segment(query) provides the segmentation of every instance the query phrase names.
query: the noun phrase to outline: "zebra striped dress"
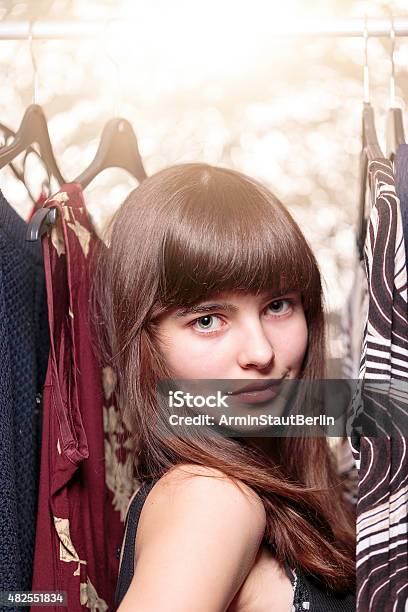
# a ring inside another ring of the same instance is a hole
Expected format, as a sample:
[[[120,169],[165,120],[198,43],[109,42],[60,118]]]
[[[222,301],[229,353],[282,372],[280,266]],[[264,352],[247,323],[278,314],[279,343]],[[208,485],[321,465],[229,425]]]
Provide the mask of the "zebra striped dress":
[[[385,389],[390,412],[408,409],[408,393],[400,388],[408,385],[408,326],[406,257],[399,199],[396,194],[392,163],[384,159],[375,159],[368,164],[368,179],[371,203],[364,249],[364,261],[368,284],[368,310],[364,329],[358,389],[353,399],[353,426],[351,440],[352,450],[359,469],[359,483],[357,507],[357,548],[356,553],[357,593],[356,608],[358,612],[375,611],[406,612],[408,608],[408,547],[407,543],[408,483],[408,463],[407,440],[402,431],[395,428],[391,436],[382,435],[380,429],[377,437],[367,436],[365,426],[358,431],[358,425],[370,418],[366,403],[363,411],[361,391],[378,406],[378,388]],[[374,385],[370,392],[370,380]],[[385,405],[382,400],[380,410]]]

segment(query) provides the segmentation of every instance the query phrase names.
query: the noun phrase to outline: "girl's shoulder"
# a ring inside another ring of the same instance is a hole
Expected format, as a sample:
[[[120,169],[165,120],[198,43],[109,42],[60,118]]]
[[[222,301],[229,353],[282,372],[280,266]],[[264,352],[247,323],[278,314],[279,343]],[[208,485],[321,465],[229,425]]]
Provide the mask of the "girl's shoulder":
[[[171,607],[177,610],[181,601],[192,604],[198,599],[209,604],[206,609],[225,609],[245,579],[254,562],[265,531],[266,517],[262,501],[251,489],[242,483],[235,483],[218,469],[188,464],[184,464],[173,468],[156,481],[145,483],[138,492],[132,503],[133,509],[137,507],[137,527],[133,547],[131,581],[124,600],[130,606],[152,600],[158,609],[164,609],[166,602],[161,600],[157,587],[158,575],[163,585],[163,591],[171,600]],[[133,520],[136,516],[131,507],[128,517],[128,532],[134,526]],[[197,593],[198,584],[202,592]]]
[[[243,529],[247,520],[254,533],[263,535],[266,524],[266,516],[264,507],[261,499],[251,488],[240,481],[234,481],[220,470],[215,468],[193,464],[182,464],[173,467],[160,478],[150,484],[149,492],[144,502],[140,517],[137,537],[140,544],[151,535],[157,525],[162,525],[168,528],[175,528],[181,523],[186,526],[190,523],[199,522],[203,529],[210,526],[208,519],[211,514],[217,515],[219,521],[239,521]]]

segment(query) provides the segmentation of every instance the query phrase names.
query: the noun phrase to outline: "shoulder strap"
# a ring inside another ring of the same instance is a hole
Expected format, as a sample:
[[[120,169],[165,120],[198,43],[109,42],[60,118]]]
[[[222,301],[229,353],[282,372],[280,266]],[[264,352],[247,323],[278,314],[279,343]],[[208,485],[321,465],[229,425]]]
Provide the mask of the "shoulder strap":
[[[157,481],[157,479],[145,482],[140,488],[133,499],[128,509],[125,525],[125,532],[123,550],[115,596],[115,602],[118,607],[130,585],[134,572],[135,542],[137,528],[142,508],[149,492]]]

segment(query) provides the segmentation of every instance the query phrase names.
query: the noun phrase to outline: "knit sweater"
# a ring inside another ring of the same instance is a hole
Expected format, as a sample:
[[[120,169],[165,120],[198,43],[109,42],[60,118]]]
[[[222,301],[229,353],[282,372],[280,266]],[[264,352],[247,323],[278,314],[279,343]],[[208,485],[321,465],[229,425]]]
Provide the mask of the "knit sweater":
[[[34,547],[39,466],[39,449],[41,414],[41,393],[44,382],[49,352],[49,337],[41,242],[32,243],[25,240],[27,225],[0,192],[0,422],[0,591],[21,590],[30,590]]]

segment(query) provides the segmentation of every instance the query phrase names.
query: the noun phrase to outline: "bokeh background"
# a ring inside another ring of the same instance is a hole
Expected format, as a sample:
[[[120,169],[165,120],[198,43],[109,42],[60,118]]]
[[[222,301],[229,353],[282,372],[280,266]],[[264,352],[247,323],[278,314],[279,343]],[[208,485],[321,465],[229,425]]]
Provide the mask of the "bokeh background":
[[[316,254],[325,284],[332,377],[339,375],[343,350],[339,321],[353,281],[358,200],[358,173],[363,85],[364,39],[360,38],[303,38],[275,36],[279,30],[303,18],[342,19],[367,17],[408,17],[407,1],[283,0],[217,0],[101,0],[97,2],[73,0],[38,0],[30,2],[0,1],[0,20],[105,20],[103,35],[93,40],[32,41],[37,68],[36,102],[44,108],[57,161],[64,177],[72,181],[93,159],[105,121],[116,115],[129,119],[135,129],[147,175],[174,163],[202,161],[238,169],[265,182],[290,210]],[[33,101],[34,73],[29,42],[0,40],[0,121],[16,132],[27,106]],[[98,176],[85,191],[87,206],[99,232],[136,183],[125,171],[110,169]],[[375,109],[378,135],[382,144],[390,85],[390,38],[369,38],[370,96]],[[31,195],[40,194],[45,173],[34,157],[26,160],[25,183],[18,181],[8,167],[0,171],[0,186],[6,198],[24,219],[32,209]],[[397,104],[405,111],[408,97],[408,38],[396,37],[395,54]],[[119,30],[117,19],[126,19],[127,30]]]

